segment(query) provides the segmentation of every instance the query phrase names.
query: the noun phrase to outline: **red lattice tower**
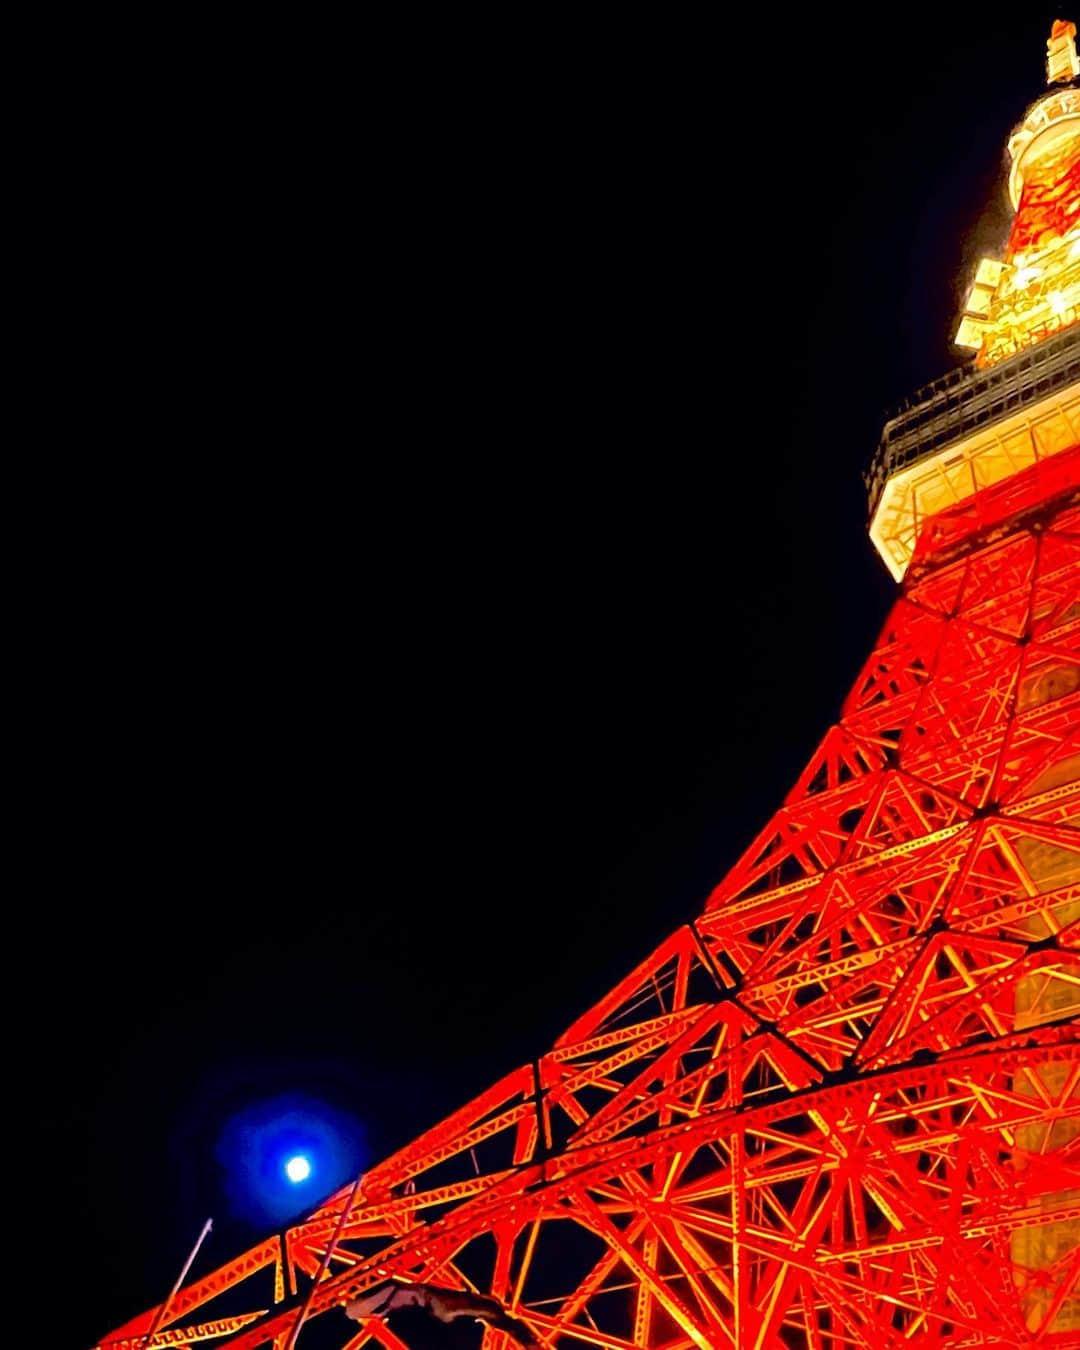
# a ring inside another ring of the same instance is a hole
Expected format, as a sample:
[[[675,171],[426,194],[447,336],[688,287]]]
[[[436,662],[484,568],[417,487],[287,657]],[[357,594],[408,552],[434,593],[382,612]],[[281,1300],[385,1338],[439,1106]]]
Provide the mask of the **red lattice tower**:
[[[290,1350],[292,1345],[406,1348],[386,1320],[349,1321],[343,1305],[391,1278],[493,1295],[547,1347],[723,1347],[1080,1346],[1080,951],[1080,328],[1074,327],[1080,265],[1080,113],[1071,25],[1056,26],[1058,80],[1010,141],[1017,218],[1006,259],[982,265],[968,310],[979,336],[977,361],[918,394],[886,426],[871,477],[872,535],[902,591],[839,717],[781,807],[692,923],[680,928],[534,1062],[523,1066],[292,1226],[112,1333],[101,1350],[203,1345]],[[508,1331],[476,1328],[486,1350],[513,1350]]]

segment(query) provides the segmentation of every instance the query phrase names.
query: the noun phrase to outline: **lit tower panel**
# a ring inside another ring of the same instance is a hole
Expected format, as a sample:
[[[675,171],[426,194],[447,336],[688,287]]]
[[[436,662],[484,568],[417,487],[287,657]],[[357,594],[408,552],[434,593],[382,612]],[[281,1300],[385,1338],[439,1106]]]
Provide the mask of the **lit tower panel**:
[[[423,1289],[433,1310],[474,1305],[486,1350],[527,1346],[845,1350],[908,1346],[1077,1346],[1080,1342],[1080,330],[1076,325],[1080,131],[1074,26],[1057,23],[1047,49],[1051,87],[1010,140],[1014,224],[1004,258],[981,264],[961,334],[975,360],[913,396],[886,424],[870,476],[872,539],[902,588],[839,717],[774,816],[690,924],[680,927],[551,1046],[332,1198],[307,1219],[180,1290],[100,1343],[112,1350],[205,1344],[289,1350],[295,1345],[409,1350],[386,1311],[388,1280]]]

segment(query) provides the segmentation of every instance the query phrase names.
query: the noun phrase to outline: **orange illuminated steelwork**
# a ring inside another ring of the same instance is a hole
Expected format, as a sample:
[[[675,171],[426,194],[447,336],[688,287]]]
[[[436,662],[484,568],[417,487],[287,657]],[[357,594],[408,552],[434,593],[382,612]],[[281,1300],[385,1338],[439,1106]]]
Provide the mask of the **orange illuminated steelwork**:
[[[1080,1339],[1080,605],[1080,351],[1065,332],[1040,338],[1027,330],[1038,355],[964,371],[915,400],[885,439],[873,482],[876,516],[914,500],[904,554],[886,558],[903,579],[900,595],[838,718],[777,812],[692,922],[679,928],[539,1058],[524,1065],[329,1200],[305,1221],[179,1290],[147,1345],[158,1310],[145,1312],[101,1342],[103,1350],[175,1346],[284,1347],[311,1334],[318,1346],[409,1348],[383,1319],[349,1322],[343,1305],[392,1278],[492,1295],[546,1347],[845,1350],[909,1346],[1078,1346]],[[1025,177],[1013,238],[1046,260],[1069,234],[1079,198],[1072,133],[1056,148],[1053,171]],[[509,1331],[476,1328],[486,1350],[514,1350]]]

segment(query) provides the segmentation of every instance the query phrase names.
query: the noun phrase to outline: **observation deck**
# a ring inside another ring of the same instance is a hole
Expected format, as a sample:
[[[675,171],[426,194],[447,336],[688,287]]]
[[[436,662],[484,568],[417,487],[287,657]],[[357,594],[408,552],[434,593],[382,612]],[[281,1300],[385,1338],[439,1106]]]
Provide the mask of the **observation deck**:
[[[962,366],[910,395],[887,419],[865,482],[869,493],[870,537],[896,581],[901,581],[913,554],[921,524],[932,515],[1021,470],[1080,442],[1080,328],[1072,327],[989,367]]]

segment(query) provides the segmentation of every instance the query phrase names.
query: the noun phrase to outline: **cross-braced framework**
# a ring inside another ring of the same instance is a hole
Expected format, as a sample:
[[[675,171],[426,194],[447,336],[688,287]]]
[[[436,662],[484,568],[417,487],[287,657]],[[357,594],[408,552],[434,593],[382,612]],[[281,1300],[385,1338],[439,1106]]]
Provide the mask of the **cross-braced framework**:
[[[1080,1207],[1080,1056],[1074,1019],[1080,1000],[1080,664],[1080,511],[1068,489],[1043,503],[1039,465],[1007,485],[1022,523],[942,566],[916,566],[842,712],[783,805],[692,924],[680,928],[534,1063],[523,1066],[367,1175],[342,1223],[349,1187],[302,1223],[179,1293],[152,1345],[284,1346],[338,1224],[341,1232],[308,1316],[334,1319],[343,1347],[404,1345],[385,1322],[349,1323],[341,1305],[392,1276],[490,1293],[513,1309],[547,1347],[860,1346],[1077,1344]],[[112,1350],[136,1350],[153,1321],[151,1311],[102,1342]],[[1080,481],[1080,447],[1056,458],[1054,482]],[[245,1288],[249,1310],[215,1318],[215,1299]],[[511,1350],[505,1332],[486,1331],[487,1350]]]
[[[1080,1346],[1080,432],[1080,373],[1006,409],[1008,434],[990,441],[984,429],[935,450],[884,484],[914,522],[889,564],[904,573],[901,593],[836,722],[779,809],[706,904],[536,1060],[521,1067],[292,1226],[115,1331],[101,1350],[227,1345],[234,1350],[334,1347],[409,1350],[384,1317],[348,1321],[344,1305],[392,1280],[484,1294],[548,1349],[806,1348]],[[1071,204],[1054,204],[1071,244],[1043,240],[1048,259],[1080,247],[1076,173]],[[509,1330],[476,1328],[486,1350],[514,1350]]]

